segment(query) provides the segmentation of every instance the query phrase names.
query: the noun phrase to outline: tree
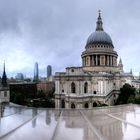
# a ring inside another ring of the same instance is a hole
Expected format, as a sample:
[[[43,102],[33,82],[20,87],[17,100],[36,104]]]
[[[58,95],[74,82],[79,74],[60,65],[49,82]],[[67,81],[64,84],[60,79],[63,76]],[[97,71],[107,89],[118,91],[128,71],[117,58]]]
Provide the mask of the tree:
[[[127,101],[127,103],[135,103],[135,97],[134,96],[130,96]]]
[[[130,85],[128,84],[127,84],[123,85],[124,86],[120,89],[120,93],[117,101],[117,104],[125,104],[128,102],[128,98],[129,100],[130,101],[131,100],[132,102],[132,97],[134,97],[135,97],[136,89]],[[131,96],[130,100],[129,98],[130,96]]]

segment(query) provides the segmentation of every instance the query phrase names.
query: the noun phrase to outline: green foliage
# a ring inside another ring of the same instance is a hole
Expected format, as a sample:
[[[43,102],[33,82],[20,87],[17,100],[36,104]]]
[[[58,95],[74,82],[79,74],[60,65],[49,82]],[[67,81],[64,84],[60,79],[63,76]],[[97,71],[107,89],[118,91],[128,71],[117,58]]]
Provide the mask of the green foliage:
[[[31,107],[33,106],[34,107],[41,107],[54,108],[55,106],[54,98],[54,94],[50,94],[46,96],[46,95],[41,89],[39,92],[38,90],[34,97],[27,97],[25,94],[21,93],[14,93],[14,92],[12,93],[10,98],[11,102],[13,102],[17,104],[24,105]]]
[[[24,94],[19,93],[15,95],[14,98],[13,102],[17,104],[24,105],[25,103],[25,98]]]
[[[140,97],[136,97],[135,100],[135,104],[140,104]]]
[[[128,98],[130,103],[131,100],[132,102],[132,97],[130,96],[135,96],[136,90],[135,88],[128,84],[126,84],[120,89],[120,93],[117,101],[117,104],[124,104],[128,103]]]
[[[127,103],[140,104],[140,97],[130,96]]]
[[[45,98],[46,96],[46,94],[41,90],[37,91],[37,92],[35,96],[35,98]]]
[[[136,89],[130,85],[129,84],[125,84],[120,90],[120,94],[117,101],[117,104],[124,104],[129,103],[140,104],[140,91],[136,92]]]
[[[41,107],[54,108],[55,106],[55,104],[54,99],[48,98],[47,97],[43,99],[33,100],[33,106],[36,107]]]
[[[127,103],[135,103],[135,97],[134,96],[130,96],[128,99]]]
[[[31,107],[33,106],[33,103],[31,99],[27,98],[26,100],[25,98],[25,102],[26,106]]]

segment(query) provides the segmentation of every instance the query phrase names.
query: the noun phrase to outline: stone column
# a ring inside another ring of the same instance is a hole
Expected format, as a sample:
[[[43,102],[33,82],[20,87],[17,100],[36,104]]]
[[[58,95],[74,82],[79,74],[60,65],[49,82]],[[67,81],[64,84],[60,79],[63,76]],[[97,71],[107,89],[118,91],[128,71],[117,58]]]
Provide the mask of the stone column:
[[[87,56],[86,59],[86,66],[90,66],[90,56]]]
[[[60,82],[58,80],[54,83],[56,83],[56,93],[59,94],[60,94]]]
[[[79,79],[79,91],[78,95],[80,95],[81,91],[81,81]]]
[[[101,81],[98,82],[98,87],[99,89],[98,88],[99,94],[100,96],[101,94]]]
[[[105,56],[103,55],[101,56],[100,57],[100,65],[105,65]]]
[[[85,64],[87,67],[87,57],[85,57]]]
[[[79,81],[76,81],[75,83],[76,93],[74,94],[79,95]]]
[[[101,79],[101,95],[103,95],[103,81]]]
[[[115,66],[117,66],[117,58],[115,56]]]
[[[105,54],[105,67],[107,64],[107,56]]]
[[[109,66],[109,56],[107,54],[107,66]]]
[[[84,57],[84,66],[86,66],[86,57]]]
[[[83,66],[85,66],[85,57],[83,57]]]
[[[110,66],[112,66],[112,56],[110,56]]]
[[[90,110],[92,107],[92,102],[90,100],[89,105]]]
[[[104,93],[106,96],[106,89],[107,91],[106,86],[106,80],[104,80]]]
[[[66,81],[66,93],[69,94],[68,85],[68,81]]]
[[[111,67],[113,62],[112,61],[112,56],[110,56],[111,65]]]
[[[80,89],[81,88],[80,90],[82,95],[83,93],[83,81],[81,81]]]
[[[96,54],[96,67],[98,63],[98,56]]]
[[[88,88],[88,93],[92,94],[92,88],[93,90],[92,85],[92,81],[88,82],[89,87]]]

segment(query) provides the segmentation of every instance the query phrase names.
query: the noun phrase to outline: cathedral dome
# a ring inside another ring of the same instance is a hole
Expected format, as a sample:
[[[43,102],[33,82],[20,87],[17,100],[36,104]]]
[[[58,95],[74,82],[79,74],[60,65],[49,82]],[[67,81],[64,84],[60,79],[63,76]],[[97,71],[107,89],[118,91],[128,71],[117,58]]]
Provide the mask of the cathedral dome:
[[[94,32],[89,36],[87,41],[87,45],[97,43],[105,43],[113,45],[111,38],[106,32],[102,31],[96,31]]]
[[[83,51],[81,56],[82,58],[82,65],[84,70],[86,71],[103,72],[116,72],[117,70],[117,56],[118,56],[116,51],[114,51],[114,46],[110,36],[103,30],[103,24],[100,11],[99,10],[99,15],[96,22],[96,27],[95,32],[94,32],[88,37],[87,42],[85,46],[85,51]]]
[[[109,44],[113,46],[113,44],[110,36],[105,32],[104,32],[103,28],[103,24],[102,19],[100,14],[100,10],[99,12],[99,15],[97,19],[96,26],[96,31],[91,34],[88,38],[87,43],[87,45],[97,43],[102,43]]]

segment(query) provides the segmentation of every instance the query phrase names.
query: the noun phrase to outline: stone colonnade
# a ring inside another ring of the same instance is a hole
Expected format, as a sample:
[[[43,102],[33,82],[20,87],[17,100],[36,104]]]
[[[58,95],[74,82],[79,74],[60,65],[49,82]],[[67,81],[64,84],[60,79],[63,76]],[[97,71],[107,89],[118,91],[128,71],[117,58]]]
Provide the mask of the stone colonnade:
[[[117,57],[116,57],[112,55],[97,55],[99,54],[95,55],[85,56],[83,58],[83,66],[117,66]]]

